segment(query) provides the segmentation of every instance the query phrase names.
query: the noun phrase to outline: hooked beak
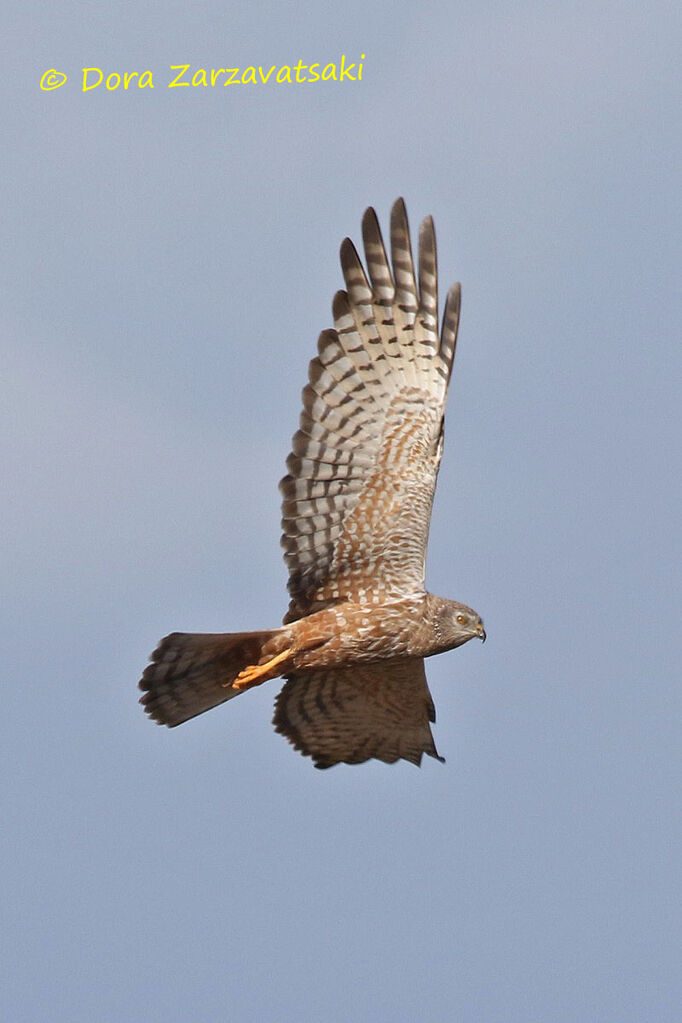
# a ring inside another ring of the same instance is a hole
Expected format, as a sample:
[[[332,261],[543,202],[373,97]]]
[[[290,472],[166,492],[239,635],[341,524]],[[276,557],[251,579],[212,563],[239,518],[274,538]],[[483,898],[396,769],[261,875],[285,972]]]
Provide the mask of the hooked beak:
[[[477,634],[483,643],[486,641],[486,633],[482,623],[477,626]]]

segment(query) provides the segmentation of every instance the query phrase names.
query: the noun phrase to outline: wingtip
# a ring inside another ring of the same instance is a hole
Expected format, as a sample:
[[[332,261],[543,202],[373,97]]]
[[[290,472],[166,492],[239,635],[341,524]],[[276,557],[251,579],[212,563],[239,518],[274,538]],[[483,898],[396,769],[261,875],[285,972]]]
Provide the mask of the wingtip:
[[[423,218],[420,224],[419,233],[420,244],[424,244],[428,242],[435,250],[435,226],[433,216],[430,214]]]
[[[407,217],[407,213],[405,201],[403,197],[399,196],[394,202],[391,208],[391,217]]]
[[[368,206],[365,210],[362,217],[361,225],[363,233],[367,231],[370,228],[378,224],[378,219],[375,208],[372,206]]]
[[[356,254],[356,249],[350,237],[346,236],[342,241],[340,245],[339,253],[342,264],[348,257]]]

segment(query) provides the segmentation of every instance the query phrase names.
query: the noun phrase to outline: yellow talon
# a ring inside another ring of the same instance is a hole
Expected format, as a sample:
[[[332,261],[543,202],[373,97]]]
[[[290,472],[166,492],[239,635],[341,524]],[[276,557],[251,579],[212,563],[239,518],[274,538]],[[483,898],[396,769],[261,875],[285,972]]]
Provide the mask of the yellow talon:
[[[291,656],[294,648],[287,648],[287,649],[262,665],[249,665],[239,673],[232,683],[232,688],[238,690],[242,690],[266,681],[271,678],[276,676],[277,672],[272,670]]]

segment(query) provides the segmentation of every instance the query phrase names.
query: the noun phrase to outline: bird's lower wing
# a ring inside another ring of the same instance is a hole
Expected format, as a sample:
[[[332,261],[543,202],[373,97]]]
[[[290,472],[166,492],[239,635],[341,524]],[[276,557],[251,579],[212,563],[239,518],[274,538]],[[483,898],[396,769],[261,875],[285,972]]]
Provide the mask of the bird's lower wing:
[[[419,766],[424,753],[439,760],[430,726],[435,720],[435,710],[426,680],[423,658],[403,658],[333,669],[324,669],[290,675],[277,699],[274,720],[275,730],[287,737],[298,751],[313,758],[316,768],[326,768],[340,762],[355,764],[374,758],[391,764],[402,758]]]

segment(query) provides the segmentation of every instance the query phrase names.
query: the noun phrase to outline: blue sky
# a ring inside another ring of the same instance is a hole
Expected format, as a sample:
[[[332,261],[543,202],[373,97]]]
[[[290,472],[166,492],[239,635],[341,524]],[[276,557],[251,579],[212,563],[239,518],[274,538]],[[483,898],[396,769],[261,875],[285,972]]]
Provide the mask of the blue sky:
[[[4,712],[2,726],[2,996],[8,1020],[402,1022],[455,1019],[470,1023],[636,1023],[680,1018],[680,536],[680,9],[671,3],[502,3],[397,7],[392,4],[21,4],[8,16],[4,106],[2,274],[2,458]],[[331,324],[331,297],[342,281],[336,252],[345,234],[358,240],[362,211],[374,204],[383,223],[396,196],[404,195],[413,226],[433,213],[439,242],[441,289],[462,280],[463,312],[429,552],[429,588],[475,607],[485,619],[489,640],[427,662],[437,712],[436,741],[447,762],[316,771],[270,729],[275,682],[173,731],[152,727],[137,705],[136,681],[156,640],[169,631],[229,631],[275,625],[286,608],[277,490],[318,332]],[[205,68],[339,61],[365,56],[362,82],[168,89],[171,64]],[[153,72],[155,89],[80,90],[82,67]],[[40,91],[40,76],[51,67],[69,76],[61,90]]]

